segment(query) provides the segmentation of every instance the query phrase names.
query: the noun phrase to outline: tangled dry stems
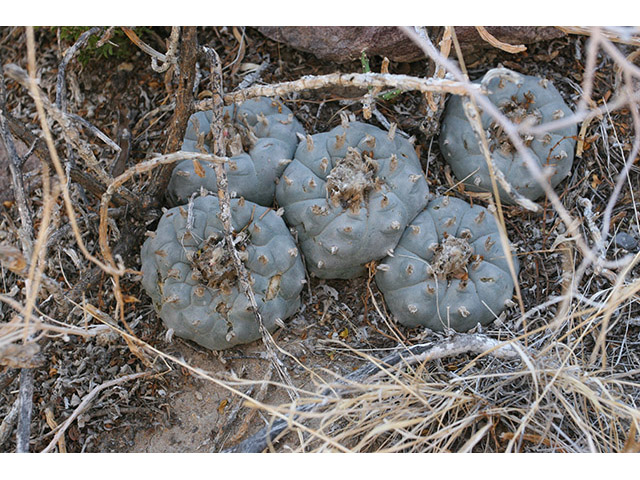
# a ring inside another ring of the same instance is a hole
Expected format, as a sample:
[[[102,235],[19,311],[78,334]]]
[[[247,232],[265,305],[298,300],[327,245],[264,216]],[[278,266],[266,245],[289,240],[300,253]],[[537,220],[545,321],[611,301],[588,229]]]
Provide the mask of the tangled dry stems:
[[[173,152],[138,164],[114,179],[102,169],[64,110],[46,100],[36,84],[34,33],[28,29],[29,75],[10,67],[10,75],[31,90],[57,177],[52,185],[47,168],[42,168],[43,200],[37,230],[21,236],[22,257],[12,249],[12,262],[6,263],[6,247],[0,254],[7,269],[24,278],[27,289],[21,300],[7,289],[0,300],[15,313],[11,321],[0,324],[0,355],[4,365],[29,369],[38,358],[20,355],[44,337],[101,335],[106,329],[117,332],[150,369],[154,359],[163,358],[163,366],[178,365],[232,392],[274,418],[287,422],[282,432],[297,431],[297,439],[288,438],[288,448],[301,451],[383,451],[387,452],[500,451],[610,452],[639,450],[635,433],[640,429],[638,343],[629,332],[637,332],[639,279],[636,271],[640,255],[607,259],[612,216],[626,183],[630,187],[635,225],[640,225],[630,176],[640,147],[638,102],[640,69],[612,43],[621,38],[618,31],[595,28],[571,33],[589,34],[582,91],[574,116],[541,126],[514,125],[486,101],[480,89],[469,83],[464,70],[454,64],[438,51],[419,28],[406,31],[440,67],[433,79],[384,74],[341,74],[306,78],[282,84],[252,87],[225,95],[226,103],[255,96],[272,96],[334,86],[391,87],[422,92],[427,103],[441,109],[433,95],[466,94],[476,103],[469,108],[489,112],[528,162],[533,176],[545,187],[550,204],[564,225],[552,248],[564,256],[558,278],[563,292],[539,305],[525,305],[522,292],[517,292],[521,312],[511,311],[502,329],[440,338],[417,355],[398,336],[402,361],[387,365],[373,354],[342,344],[329,346],[358,357],[365,366],[361,376],[340,377],[329,371],[313,369],[276,345],[277,353],[304,368],[316,383],[316,390],[296,390],[290,383],[266,382],[291,393],[291,405],[268,405],[242,392],[240,387],[266,384],[257,380],[219,379],[134,337],[126,324],[126,304],[120,286],[121,277],[137,273],[112,255],[110,244],[118,233],[108,207],[111,199],[128,182],[163,165],[192,157],[222,165],[226,157]],[[521,133],[542,133],[567,122],[584,122],[578,142],[585,142],[587,130],[621,108],[627,108],[633,121],[634,138],[628,153],[616,152],[625,165],[619,170],[609,161],[606,174],[616,180],[611,195],[600,215],[593,214],[588,198],[570,206],[549,186],[544,173],[532,162],[521,140]],[[83,328],[45,314],[39,292],[43,287],[64,292],[64,287],[46,276],[47,241],[60,218],[66,214],[84,259],[91,261],[111,277],[117,305],[109,316],[87,302],[75,306],[98,322]],[[55,147],[47,119],[52,117],[64,131],[67,142],[106,185],[101,202],[99,230],[100,260],[86,246],[71,199],[70,184]],[[611,101],[598,108],[591,97],[598,52],[608,54],[616,64],[620,79]],[[97,386],[59,428],[45,452],[54,449],[75,417],[88,407],[99,390],[144,375],[132,373]],[[176,61],[177,30],[173,30],[168,55],[150,52],[155,69],[159,58],[167,68]],[[496,194],[488,201],[494,204],[507,243],[505,213]],[[16,416],[13,408],[0,427],[3,436]],[[375,312],[381,322],[392,327],[392,322],[376,303]],[[279,445],[266,428],[268,447]],[[456,81],[442,79],[442,70],[448,71]],[[541,312],[556,313],[552,322]],[[197,108],[211,108],[209,102],[201,102]],[[598,289],[604,276],[609,285]],[[115,328],[119,321],[126,329]]]

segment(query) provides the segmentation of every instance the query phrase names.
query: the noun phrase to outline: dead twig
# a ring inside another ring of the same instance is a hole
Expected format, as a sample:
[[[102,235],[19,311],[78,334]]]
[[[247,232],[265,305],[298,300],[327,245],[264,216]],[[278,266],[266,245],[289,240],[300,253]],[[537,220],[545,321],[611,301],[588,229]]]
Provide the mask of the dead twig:
[[[143,51],[151,57],[151,65],[153,70],[158,73],[162,73],[168,70],[173,65],[177,64],[176,54],[178,47],[181,27],[177,27],[173,26],[171,31],[168,50],[166,54],[163,54],[157,51],[141,40],[135,32],[131,28],[125,27],[121,27],[123,31],[131,41]],[[182,27],[186,30],[192,29],[195,31],[195,27]],[[158,61],[162,62],[162,65],[158,65]]]
[[[73,45],[67,49],[62,60],[60,62],[58,66],[58,71],[56,85],[56,98],[55,105],[63,112],[67,110],[67,103],[65,93],[65,84],[66,68],[69,63],[81,48],[85,46],[91,36],[99,34],[105,27],[93,27],[81,34]]]
[[[480,92],[479,86],[451,80],[430,78],[426,79],[401,74],[371,73],[338,73],[314,76],[306,76],[297,80],[268,85],[257,85],[246,89],[228,93],[223,96],[225,104],[240,103],[250,98],[262,96],[270,97],[287,95],[291,93],[306,90],[314,90],[339,86],[346,87],[359,87],[365,89],[372,87],[389,88],[397,88],[406,91],[419,91],[423,93],[431,92],[465,94],[468,88]],[[209,98],[196,103],[196,110],[208,110],[212,108],[212,102]]]
[[[181,37],[178,64],[178,86],[175,96],[176,106],[169,125],[168,136],[164,152],[166,154],[179,150],[187,127],[188,120],[193,111],[194,100],[193,93],[195,78],[197,51],[197,38],[196,27],[184,27]],[[164,194],[170,178],[172,167],[158,169],[154,178],[147,193],[154,198]]]
[[[9,164],[12,177],[12,182],[21,220],[21,226],[19,230],[19,235],[25,257],[31,258],[33,267],[34,249],[32,213],[27,203],[22,174],[20,170],[24,161],[18,156],[12,136],[7,125],[6,113],[6,92],[2,67],[0,67],[0,133],[10,158]],[[16,452],[29,452],[29,441],[31,429],[31,419],[33,403],[33,371],[29,368],[22,368],[20,372],[20,383],[18,399],[18,424],[16,444]],[[29,322],[30,312],[29,306],[34,305],[38,281],[34,281],[36,269],[30,267],[28,283],[28,302],[24,312],[25,322]],[[29,339],[25,336],[23,343],[27,343]]]
[[[20,403],[19,399],[16,399],[13,404],[11,408],[5,417],[0,425],[0,448],[8,440],[15,425],[18,415]]]
[[[603,32],[604,37],[613,42],[636,46],[640,46],[640,38],[637,29],[627,29],[624,33],[620,31],[623,27],[619,30],[616,30],[615,27],[607,27]],[[556,26],[556,28],[567,34],[580,35],[591,35],[592,31],[592,27],[566,26]]]
[[[33,370],[30,368],[22,368],[20,375],[19,406],[19,411],[17,432],[16,449],[17,453],[25,453],[29,451],[29,444],[31,429],[31,422],[33,403]]]
[[[424,119],[421,124],[421,129],[428,135],[434,135],[438,133],[440,128],[440,118],[444,110],[446,95],[441,93],[433,92],[426,92],[424,95],[428,108]],[[441,55],[446,59],[449,55],[451,50],[454,31],[453,27],[447,26],[445,29],[440,42],[440,49]],[[446,71],[442,64],[437,63],[432,77],[440,80],[444,78]],[[416,27],[418,33],[425,42],[433,46],[425,27]]]
[[[512,45],[501,41],[496,38],[490,33],[486,29],[484,26],[475,26],[476,30],[482,39],[489,43],[491,45],[499,49],[509,53],[518,53],[526,51],[527,49],[525,45]]]
[[[25,159],[20,157],[17,152],[14,140],[8,124],[6,105],[6,90],[4,78],[4,71],[0,64],[0,134],[9,157],[9,167],[12,179],[12,184],[21,222],[18,234],[22,244],[24,256],[31,256],[33,245],[33,232],[32,213],[25,193],[23,176],[21,170]]]

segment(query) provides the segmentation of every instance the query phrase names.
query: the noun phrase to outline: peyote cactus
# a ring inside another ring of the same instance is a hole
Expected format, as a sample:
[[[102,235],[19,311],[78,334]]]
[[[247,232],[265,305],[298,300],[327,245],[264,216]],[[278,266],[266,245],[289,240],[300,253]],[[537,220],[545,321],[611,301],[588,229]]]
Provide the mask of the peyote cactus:
[[[550,81],[538,77],[522,75],[503,69],[496,69],[487,73],[482,81],[489,90],[488,99],[494,104],[515,124],[526,122],[541,124],[573,114],[558,91]],[[472,127],[465,116],[462,97],[455,96],[449,100],[443,119],[439,147],[458,180],[463,181],[471,191],[492,191],[490,174]],[[483,112],[481,118],[482,125],[487,135],[493,160],[515,191],[531,200],[536,200],[545,192],[532,177],[523,160],[501,128],[487,113]],[[569,173],[572,165],[578,127],[574,124],[537,137],[529,136],[523,138],[523,142],[540,166],[550,168],[552,173],[549,179],[553,187],[560,183]],[[512,202],[508,194],[500,187],[500,196],[503,201]]]
[[[465,331],[479,324],[488,324],[500,314],[512,297],[514,286],[506,258],[501,245],[498,227],[495,218],[483,206],[472,206],[461,200],[451,197],[440,197],[431,201],[426,208],[414,218],[404,233],[392,256],[383,259],[377,268],[376,281],[391,312],[401,324],[411,327],[422,325],[440,332],[446,327],[459,331]],[[513,257],[517,273],[518,269],[517,259]]]
[[[269,206],[273,203],[276,180],[290,161],[298,143],[298,134],[304,134],[304,130],[288,108],[277,100],[263,97],[255,99],[250,99],[239,105],[232,105],[224,108],[224,135],[229,139],[226,155],[230,158],[226,168],[230,193],[234,196],[241,197],[264,206]],[[186,204],[193,193],[200,192],[202,186],[209,191],[217,191],[215,171],[211,165],[201,161],[197,167],[192,160],[186,160],[177,164],[173,172],[168,188],[168,198],[172,205]],[[196,112],[190,117],[182,147],[183,151],[193,152],[210,151],[210,127],[213,116],[211,111]]]
[[[210,349],[218,350],[253,341],[261,337],[258,326],[245,294],[238,290],[236,271],[226,248],[218,200],[214,195],[196,197],[191,204],[170,209],[162,217],[156,231],[145,241],[141,252],[143,285],[165,325],[181,337],[192,340]],[[283,220],[274,211],[242,199],[231,199],[232,224],[235,237],[234,244],[246,266],[259,309],[267,329],[273,330],[278,319],[284,319],[294,314],[299,305],[299,294],[305,281],[305,271],[293,238]]]
[[[365,263],[381,258],[394,248],[408,223],[427,203],[428,187],[418,158],[411,143],[395,134],[395,127],[388,132],[368,124],[343,121],[342,125],[328,132],[313,135],[300,142],[293,161],[288,165],[278,183],[276,190],[277,202],[284,208],[286,221],[297,230],[299,243],[304,254],[309,272],[317,277],[347,279],[363,274]]]

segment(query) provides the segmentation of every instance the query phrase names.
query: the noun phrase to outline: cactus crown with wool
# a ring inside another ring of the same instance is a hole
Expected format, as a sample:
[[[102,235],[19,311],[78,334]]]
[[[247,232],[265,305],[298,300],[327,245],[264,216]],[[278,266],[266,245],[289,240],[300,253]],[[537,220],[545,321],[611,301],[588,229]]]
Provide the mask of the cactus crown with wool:
[[[210,349],[218,350],[253,341],[261,337],[256,319],[244,293],[238,289],[236,271],[226,245],[223,227],[219,217],[220,210],[217,197],[209,195],[195,198],[192,203],[168,210],[162,217],[156,230],[144,243],[141,253],[143,285],[165,325],[179,336],[196,342]],[[283,220],[272,210],[241,199],[231,199],[231,212],[235,247],[246,267],[257,304],[266,328],[273,331],[279,319],[283,320],[295,313],[299,305],[299,295],[305,280],[305,271],[294,240]]]
[[[241,197],[264,206],[272,205],[275,193],[276,180],[290,161],[298,143],[298,134],[302,135],[305,131],[290,110],[280,102],[274,99],[262,97],[248,100],[241,104],[224,107],[223,116],[223,134],[226,139],[226,155],[230,158],[226,167],[229,189],[232,196]],[[215,171],[211,165],[197,160],[186,160],[177,164],[173,172],[168,188],[168,197],[171,204],[176,205],[187,203],[191,195],[198,192],[203,188],[213,192],[217,191]],[[213,118],[212,110],[194,113],[189,120],[182,147],[182,151],[195,152],[211,152],[211,139],[210,128]]]
[[[310,273],[321,278],[352,278],[364,273],[366,263],[381,258],[394,248],[407,224],[427,203],[428,187],[418,158],[411,143],[395,134],[395,127],[386,132],[374,126],[358,122],[348,122],[343,119],[343,124],[330,131],[310,136],[300,142],[292,162],[287,166],[276,188],[276,197],[279,205],[284,207],[285,218],[290,226],[294,227]]]
[[[463,201],[452,197],[440,197],[431,201],[426,208],[411,221],[392,255],[383,259],[377,268],[376,281],[385,299],[387,305],[397,321],[409,327],[424,326],[440,332],[448,327],[458,331],[465,331],[479,324],[488,324],[496,318],[510,301],[514,287],[506,256],[501,246],[499,230],[495,218],[483,207],[470,205]],[[517,273],[518,261],[513,257]]]
[[[550,81],[538,77],[523,75],[503,69],[495,69],[486,74],[481,83],[490,91],[487,97],[514,124],[528,122],[534,125],[546,123],[573,114],[558,91]],[[449,101],[443,118],[440,139],[440,147],[444,157],[451,167],[457,179],[464,182],[471,191],[493,191],[488,167],[473,130],[464,113],[464,99],[454,95]],[[506,179],[518,193],[531,200],[536,200],[545,193],[533,178],[519,153],[515,149],[506,134],[488,113],[483,112],[481,116],[482,125],[487,137],[493,160]],[[529,152],[541,167],[546,167],[551,170],[550,182],[554,188],[569,174],[572,165],[576,140],[577,126],[573,124],[539,136],[524,136],[522,140]],[[509,195],[500,187],[500,196],[503,201],[511,202]]]

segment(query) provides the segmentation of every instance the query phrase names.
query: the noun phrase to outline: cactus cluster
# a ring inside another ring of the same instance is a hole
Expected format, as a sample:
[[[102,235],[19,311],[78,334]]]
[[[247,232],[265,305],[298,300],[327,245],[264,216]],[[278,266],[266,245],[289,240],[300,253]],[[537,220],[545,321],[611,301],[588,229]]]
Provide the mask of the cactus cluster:
[[[143,285],[165,325],[181,337],[192,340],[208,348],[217,350],[256,340],[261,337],[256,320],[245,295],[238,288],[235,268],[226,248],[223,226],[219,217],[220,209],[217,197],[209,195],[195,198],[191,204],[170,208],[161,218],[157,229],[145,242],[141,251]],[[299,295],[305,280],[305,271],[294,240],[281,217],[272,210],[241,199],[231,199],[231,210],[234,244],[246,267],[259,310],[267,329],[273,330],[278,322],[294,314],[299,306]]]
[[[411,143],[398,135],[392,129],[388,132],[364,123],[343,121],[341,125],[328,132],[308,136],[299,144],[292,162],[287,166],[276,188],[277,203],[284,208],[286,220],[295,230],[310,273],[320,278],[350,279],[362,274],[368,262],[380,259],[394,248],[408,223],[428,202],[428,187],[419,160]]]
[[[342,124],[327,132],[307,136],[289,110],[278,101],[263,98],[224,108],[224,134],[226,138],[228,184],[233,197],[231,204],[234,245],[245,265],[266,327],[270,330],[296,312],[305,276],[303,256],[309,273],[322,279],[351,279],[364,273],[369,262],[378,261],[375,279],[395,320],[409,327],[424,326],[439,331],[450,328],[461,332],[496,319],[511,300],[519,267],[516,257],[504,251],[498,224],[488,209],[446,196],[429,200],[428,184],[413,145],[390,128],[388,132],[367,124],[343,118]],[[157,229],[142,246],[143,285],[168,329],[215,351],[261,338],[258,326],[244,294],[239,291],[235,268],[225,241],[217,197],[202,192],[217,190],[214,170],[207,165],[196,165],[190,160],[178,164],[171,179],[168,196],[176,206],[163,214]],[[513,73],[505,76],[490,71],[483,81],[489,92],[489,98],[512,122],[546,123],[572,113],[549,81]],[[460,96],[449,99],[440,137],[441,150],[456,176],[477,191],[490,190],[490,175],[472,128],[465,116]],[[516,191],[534,200],[542,194],[508,139],[485,111],[481,119],[495,163]],[[539,137],[522,138],[526,146],[543,167],[551,169],[551,182],[554,186],[567,176],[572,163],[576,129],[573,125]],[[210,151],[212,112],[198,112],[190,119],[182,150],[195,152]],[[271,208],[274,197],[284,213],[284,220]]]
[[[480,82],[489,90],[488,99],[501,110],[504,115],[515,124],[529,122],[535,125],[552,121],[573,114],[558,91],[550,81],[538,77],[523,75],[501,69],[488,72]],[[442,122],[440,138],[440,149],[456,177],[472,191],[492,191],[489,169],[474,132],[464,113],[463,97],[453,96],[449,100]],[[481,119],[483,128],[486,133],[493,160],[515,191],[531,200],[536,200],[544,194],[543,190],[530,174],[522,158],[504,132],[488,113],[482,112]],[[573,161],[577,130],[577,126],[573,124],[539,136],[526,136],[521,139],[531,155],[541,166],[550,169],[549,181],[554,188],[569,174]],[[506,202],[512,202],[510,196],[500,187],[500,198]]]
[[[298,134],[302,135],[304,130],[291,111],[278,100],[261,97],[248,100],[239,105],[226,106],[223,112],[224,132],[227,142],[226,148],[229,161],[225,166],[231,195],[243,198],[264,206],[272,205],[275,192],[276,181],[290,161],[298,143]],[[172,205],[186,204],[192,194],[200,192],[201,188],[215,192],[217,188],[215,171],[211,165],[195,160],[186,160],[177,164],[172,174],[168,188],[167,196]],[[195,152],[210,152],[212,111],[202,111],[194,114],[190,117],[182,147],[182,151]]]
[[[385,299],[387,306],[398,322],[410,327],[423,326],[439,331],[449,328],[463,332],[477,325],[490,323],[500,314],[512,297],[514,286],[506,255],[502,248],[498,226],[494,217],[488,210],[480,206],[472,206],[461,200],[446,196],[433,199],[424,210],[417,215],[405,231],[392,256],[384,258],[377,267],[376,282]],[[518,270],[517,258],[513,257],[516,274]]]

